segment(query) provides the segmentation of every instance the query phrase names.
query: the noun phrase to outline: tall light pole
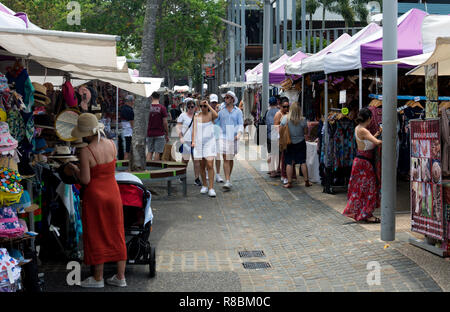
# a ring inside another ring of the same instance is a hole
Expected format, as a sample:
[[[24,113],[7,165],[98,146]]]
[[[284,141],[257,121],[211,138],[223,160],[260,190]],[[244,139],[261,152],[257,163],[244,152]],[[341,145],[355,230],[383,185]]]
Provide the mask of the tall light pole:
[[[298,0],[292,0],[292,41],[292,49],[290,50],[294,51],[296,48],[296,1]]]
[[[269,100],[269,72],[270,50],[270,34],[271,28],[270,13],[271,5],[270,0],[264,0],[264,17],[263,40],[263,79],[262,102],[262,108],[261,110],[263,114],[268,108]]]
[[[287,39],[287,35],[288,31],[287,30],[288,26],[287,19],[287,0],[283,0],[283,49],[284,53],[287,53],[287,44],[288,40]]]
[[[302,12],[301,21],[301,28],[302,50],[305,54],[306,50],[306,0],[301,0],[301,14]]]
[[[245,0],[241,0],[241,27],[242,25],[241,32],[241,81],[245,81],[245,70],[246,52],[245,47],[246,49],[246,7]]]
[[[280,0],[276,0],[276,47],[277,51],[276,52],[276,56],[279,56],[280,50],[280,44],[281,40],[280,35],[281,37],[280,30],[280,23],[281,25],[280,16],[281,12],[280,5]]]
[[[397,119],[397,114],[396,110],[397,104],[397,76],[398,72],[396,63],[393,65],[383,65],[383,99],[382,118],[383,122],[382,153],[382,168],[381,211],[381,240],[386,241],[391,241],[395,240],[395,221],[396,199],[397,186],[396,175],[396,149],[397,135],[396,131]],[[383,60],[392,60],[397,58],[397,17],[398,7],[397,0],[383,0]]]
[[[229,77],[230,77],[229,81],[234,82],[236,77],[235,72],[236,67],[235,62],[236,53],[235,44],[235,28],[230,25],[229,26],[229,50],[230,56]],[[231,17],[231,21],[234,22],[235,18],[234,1],[236,0],[231,0],[231,2],[229,8],[229,17]],[[234,88],[231,88],[232,91],[234,91]]]

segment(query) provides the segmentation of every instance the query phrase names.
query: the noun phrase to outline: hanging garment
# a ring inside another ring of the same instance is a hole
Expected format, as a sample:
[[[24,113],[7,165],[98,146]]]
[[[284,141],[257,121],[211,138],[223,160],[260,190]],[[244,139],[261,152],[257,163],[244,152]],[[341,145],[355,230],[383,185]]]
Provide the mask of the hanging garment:
[[[358,151],[358,153],[354,160],[348,190],[348,200],[347,205],[342,215],[355,219],[357,221],[365,220],[373,216],[373,211],[380,206],[380,193],[376,182],[376,178],[374,170],[373,159],[373,150],[369,151]]]
[[[83,232],[84,262],[88,265],[93,265],[102,264],[108,262],[116,262],[128,259],[125,241],[123,208],[119,188],[115,179],[115,174],[116,160],[109,163],[97,165],[90,169],[91,180],[84,191],[83,196],[83,206],[82,210]]]
[[[368,127],[369,132],[373,135],[374,135],[379,131],[379,127],[382,122],[382,107],[378,107],[370,106],[368,107],[372,114],[372,119],[370,124]]]
[[[333,151],[334,157],[332,158],[333,162],[333,165],[335,172],[338,168],[351,167],[352,165],[356,150],[356,142],[354,137],[355,131],[355,125],[353,121],[347,118],[340,119],[336,123],[336,129],[335,133],[333,137],[334,144],[333,145]]]

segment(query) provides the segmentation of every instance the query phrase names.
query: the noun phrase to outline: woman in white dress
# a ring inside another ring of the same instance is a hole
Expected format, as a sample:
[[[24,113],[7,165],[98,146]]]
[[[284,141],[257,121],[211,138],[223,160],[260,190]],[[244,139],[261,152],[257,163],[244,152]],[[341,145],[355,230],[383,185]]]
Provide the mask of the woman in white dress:
[[[201,166],[200,170],[203,186],[201,190],[202,195],[208,193],[211,198],[216,196],[214,189],[214,160],[216,156],[216,140],[214,132],[214,121],[218,116],[217,112],[212,108],[207,100],[203,100],[200,104],[201,113],[194,117],[192,140],[192,146],[194,149],[194,161],[199,161]],[[208,168],[209,184],[207,187],[206,173],[205,168]]]

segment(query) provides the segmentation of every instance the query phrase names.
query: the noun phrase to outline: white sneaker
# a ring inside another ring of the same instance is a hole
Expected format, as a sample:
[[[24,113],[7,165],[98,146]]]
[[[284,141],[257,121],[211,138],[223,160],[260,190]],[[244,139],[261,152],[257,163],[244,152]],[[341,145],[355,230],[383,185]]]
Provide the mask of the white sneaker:
[[[218,174],[216,174],[216,182],[219,183],[223,183],[224,181],[220,175]]]
[[[203,186],[201,190],[201,194],[207,194],[208,192],[208,187],[204,186]]]
[[[216,193],[214,189],[210,189],[208,193],[209,197],[216,197]]]
[[[284,185],[288,184],[288,180],[289,179],[286,178],[282,179]]]
[[[224,190],[226,191],[230,191],[232,187],[232,183],[231,185],[230,181],[226,181],[226,182],[223,187]]]
[[[93,276],[89,277],[80,283],[80,286],[84,288],[103,288],[104,286],[104,282],[103,278],[101,281],[96,281]]]
[[[118,279],[116,275],[115,275],[105,281],[109,285],[120,287],[127,287],[126,279],[120,280]]]

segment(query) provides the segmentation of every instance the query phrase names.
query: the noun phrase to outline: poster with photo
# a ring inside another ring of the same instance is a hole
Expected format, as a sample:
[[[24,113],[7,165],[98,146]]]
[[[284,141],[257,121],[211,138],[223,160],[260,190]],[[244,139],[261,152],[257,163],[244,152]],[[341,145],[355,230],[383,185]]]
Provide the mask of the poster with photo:
[[[440,123],[438,119],[432,119],[428,120],[410,120],[411,136],[411,230],[440,240],[444,240],[444,233],[442,189],[442,179],[440,141]]]

